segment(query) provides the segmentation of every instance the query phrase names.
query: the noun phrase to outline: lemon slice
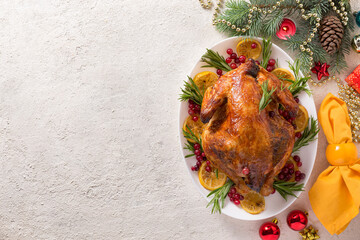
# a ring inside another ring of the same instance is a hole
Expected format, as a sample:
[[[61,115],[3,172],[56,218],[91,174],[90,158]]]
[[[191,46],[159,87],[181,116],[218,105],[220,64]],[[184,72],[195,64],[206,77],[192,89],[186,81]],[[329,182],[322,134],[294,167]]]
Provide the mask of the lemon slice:
[[[196,85],[197,85],[201,92],[205,92],[207,88],[215,84],[215,83],[218,79],[219,78],[217,74],[213,72],[208,71],[204,71],[197,74],[195,76],[193,80]]]
[[[294,122],[296,126],[295,132],[300,132],[305,131],[303,130],[307,127],[309,120],[309,118],[308,113],[305,107],[301,105],[299,105],[299,109],[297,117],[296,117]]]
[[[201,185],[205,188],[211,191],[221,187],[225,184],[227,177],[224,173],[219,170],[218,171],[218,178],[216,177],[215,168],[211,167],[211,171],[210,172],[206,171],[207,164],[205,163],[207,162],[203,162],[199,170],[199,180]]]
[[[271,73],[275,75],[277,77],[283,82],[285,87],[287,87],[291,85],[292,83],[281,78],[289,79],[290,80],[295,81],[295,77],[294,76],[289,70],[282,68],[275,68]]]
[[[244,55],[248,60],[248,58],[257,59],[260,55],[262,51],[262,49],[261,45],[257,40],[251,39],[244,39],[240,41],[237,46],[236,49],[238,56]],[[251,46],[252,44],[256,44],[256,48],[252,48]]]
[[[195,121],[193,121],[192,116],[188,116],[184,122],[183,126],[183,130],[189,133],[190,133],[186,126],[188,126],[195,135],[199,139],[206,126],[206,124],[202,123],[199,115],[195,115],[199,118],[198,119],[195,123]],[[193,140],[189,139],[187,139],[191,142],[195,142]]]
[[[259,193],[254,191],[251,191],[244,196],[244,200],[241,201],[241,205],[243,209],[247,212],[251,214],[258,214],[265,210],[265,200],[263,196]]]

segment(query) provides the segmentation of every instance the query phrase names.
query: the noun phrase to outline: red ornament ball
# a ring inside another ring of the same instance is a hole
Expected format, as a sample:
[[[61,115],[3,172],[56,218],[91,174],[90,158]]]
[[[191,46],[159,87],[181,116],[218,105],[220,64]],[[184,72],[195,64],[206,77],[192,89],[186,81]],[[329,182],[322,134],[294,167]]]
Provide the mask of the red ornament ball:
[[[290,228],[296,231],[298,231],[302,230],[307,226],[308,220],[306,213],[305,213],[302,211],[298,210],[294,210],[289,213],[287,217],[287,223]]]
[[[262,240],[275,240],[279,239],[280,235],[280,230],[278,226],[274,223],[270,222],[267,222],[262,225],[261,226],[259,230],[259,234]]]

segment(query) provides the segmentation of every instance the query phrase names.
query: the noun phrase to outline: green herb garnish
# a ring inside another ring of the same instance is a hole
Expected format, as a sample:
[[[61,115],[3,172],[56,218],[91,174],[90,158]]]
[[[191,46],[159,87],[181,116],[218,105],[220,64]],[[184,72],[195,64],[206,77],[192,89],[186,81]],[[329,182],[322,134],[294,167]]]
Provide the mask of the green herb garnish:
[[[276,191],[278,191],[281,196],[286,200],[288,195],[292,196],[297,197],[294,192],[299,191],[304,191],[303,186],[304,188],[304,184],[298,184],[295,182],[276,181],[274,181],[273,186]]]
[[[212,199],[208,204],[207,207],[211,206],[212,204],[212,209],[211,213],[220,213],[221,215],[221,210],[224,206],[225,202],[225,197],[226,199],[227,195],[231,188],[234,184],[229,178],[228,181],[221,187],[217,189],[210,192],[207,196],[208,197],[214,195]]]
[[[201,66],[204,68],[207,67],[213,67],[217,69],[220,69],[227,72],[232,70],[230,66],[226,62],[225,58],[219,54],[219,53],[209,49],[207,49],[207,52],[202,56],[201,61],[207,63],[208,65]]]
[[[259,105],[259,112],[260,112],[264,109],[265,109],[268,104],[272,101],[271,96],[274,93],[276,89],[272,88],[269,92],[268,89],[268,79],[261,84],[261,87],[263,91],[261,99]]]
[[[185,88],[180,90],[183,92],[181,93],[179,99],[181,101],[185,101],[189,100],[189,99],[193,101],[197,104],[201,106],[203,98],[204,91],[200,91],[200,90],[196,84],[194,83],[193,79],[188,76],[188,78],[189,82],[184,81],[184,84]]]
[[[288,62],[289,66],[289,67],[293,72],[295,77],[295,81],[292,81],[288,79],[284,79],[287,81],[293,82],[292,83],[288,88],[289,90],[292,94],[294,96],[299,93],[299,92],[304,91],[310,96],[311,95],[311,91],[307,88],[307,81],[312,77],[300,77],[300,62],[297,58],[292,65],[290,62]]]
[[[263,39],[263,43],[262,60],[260,65],[264,68],[266,69],[269,60],[272,52],[271,47],[272,49],[272,43],[269,37],[267,40]]]
[[[316,120],[312,117],[310,117],[310,123],[305,129],[302,135],[299,139],[297,139],[294,145],[293,152],[295,152],[301,148],[301,147],[309,145],[310,142],[316,140],[316,137],[320,129],[318,128],[318,124]]]

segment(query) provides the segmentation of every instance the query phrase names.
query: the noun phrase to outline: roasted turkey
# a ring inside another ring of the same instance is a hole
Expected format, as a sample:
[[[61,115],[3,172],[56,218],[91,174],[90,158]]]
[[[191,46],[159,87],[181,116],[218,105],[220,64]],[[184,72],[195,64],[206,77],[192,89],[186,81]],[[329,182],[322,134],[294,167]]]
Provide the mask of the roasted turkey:
[[[291,117],[296,118],[299,107],[289,90],[283,87],[280,80],[275,76],[256,64],[253,59],[249,59],[239,67],[222,76],[214,85],[206,90],[202,104],[200,117],[202,122],[209,123],[202,134],[203,148],[207,157],[215,167],[224,172],[236,185],[237,190],[241,193],[247,193],[252,189],[265,196],[272,194],[274,177],[279,173],[291,155],[295,140],[294,126],[282,117],[278,112],[279,104],[286,110]],[[261,84],[268,79],[268,90],[276,89],[272,95],[270,104],[263,110],[259,112],[259,105],[262,95]],[[245,166],[249,171],[248,175],[243,173]]]

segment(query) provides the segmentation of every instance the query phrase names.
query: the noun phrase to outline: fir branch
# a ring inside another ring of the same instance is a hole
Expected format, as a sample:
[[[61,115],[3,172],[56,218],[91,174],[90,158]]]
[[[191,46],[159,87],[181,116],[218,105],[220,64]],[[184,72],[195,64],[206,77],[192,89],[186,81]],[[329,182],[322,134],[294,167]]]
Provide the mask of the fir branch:
[[[182,101],[192,100],[193,101],[197,104],[201,106],[203,98],[204,91],[201,92],[198,87],[194,82],[193,79],[188,76],[188,82],[184,81],[184,89],[181,88],[182,93],[180,95],[179,100]]]
[[[284,18],[284,15],[283,11],[275,11],[271,14],[269,14],[265,21],[264,20],[262,25],[263,27],[263,35],[269,37],[275,35],[279,28]]]
[[[311,91],[309,90],[307,86],[307,81],[311,78],[309,77],[300,77],[300,62],[297,58],[292,65],[290,62],[288,62],[289,66],[289,68],[293,71],[295,79],[292,83],[288,88],[289,90],[292,94],[294,96],[300,92],[305,91],[309,96],[311,95]]]
[[[294,145],[293,152],[294,152],[298,151],[301,147],[309,145],[309,143],[315,140],[320,129],[318,128],[318,124],[316,120],[312,117],[310,117],[310,123],[306,128],[303,133],[301,137],[297,139]]]
[[[295,182],[294,182],[275,181],[274,180],[273,186],[276,191],[287,201],[287,197],[288,195],[292,196],[297,197],[294,192],[299,191],[304,191],[304,184],[298,184]]]
[[[207,196],[208,197],[214,195],[210,202],[208,203],[207,207],[211,206],[212,204],[212,209],[211,213],[213,214],[216,213],[220,213],[221,215],[221,210],[224,206],[225,202],[225,197],[226,199],[227,195],[231,188],[234,184],[229,178],[228,181],[221,187],[210,192]]]
[[[217,69],[220,69],[227,72],[232,70],[230,66],[226,63],[225,58],[218,53],[210,49],[207,49],[207,52],[202,56],[201,61],[206,63],[209,65],[202,66],[203,68],[208,67],[213,67]]]
[[[263,47],[262,56],[262,60],[260,65],[264,68],[266,69],[269,60],[272,52],[271,47],[272,49],[272,44],[270,36],[267,40],[263,39]]]
[[[269,92],[268,87],[268,79],[261,84],[262,91],[263,91],[261,99],[259,105],[259,113],[264,109],[265,109],[268,104],[272,101],[271,97],[274,92],[275,92],[276,88],[274,89],[272,88]]]

